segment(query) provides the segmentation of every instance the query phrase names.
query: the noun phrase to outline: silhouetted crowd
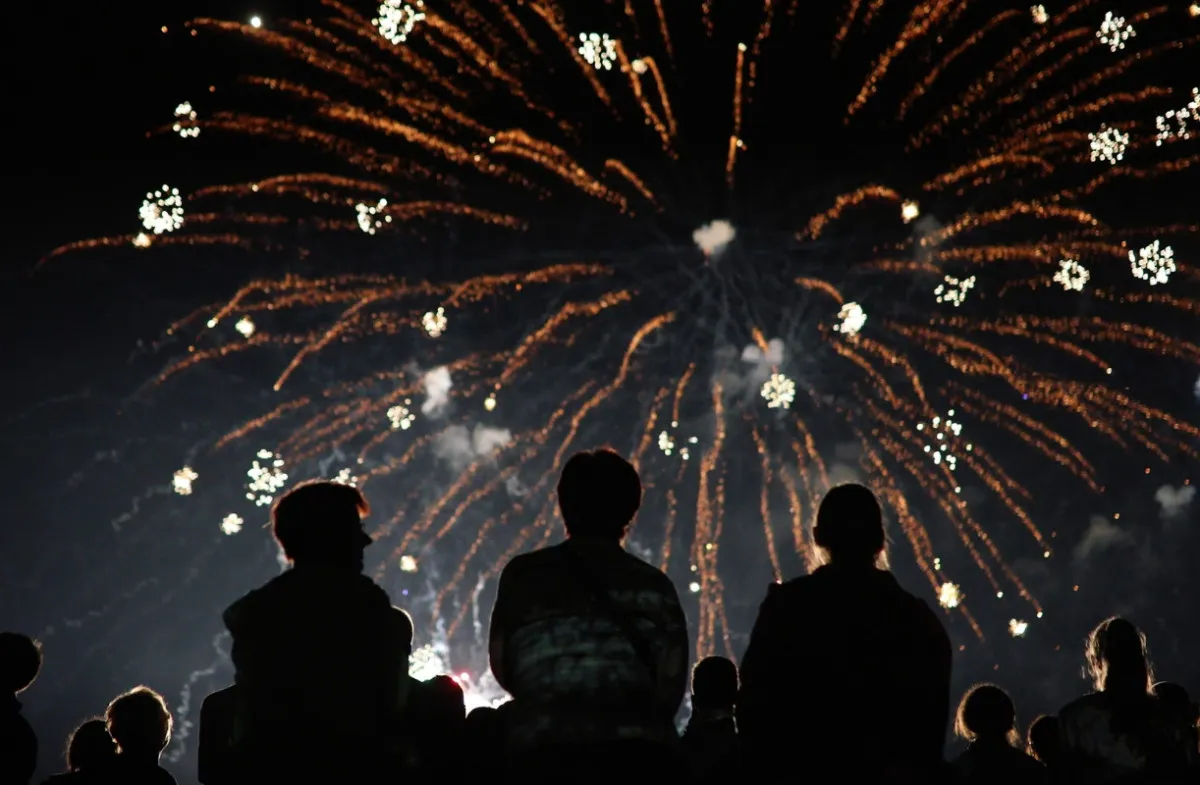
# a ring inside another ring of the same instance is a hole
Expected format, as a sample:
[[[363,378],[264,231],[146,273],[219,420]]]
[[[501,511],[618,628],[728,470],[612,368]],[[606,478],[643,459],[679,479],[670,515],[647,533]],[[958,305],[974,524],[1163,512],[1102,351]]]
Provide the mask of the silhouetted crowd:
[[[900,585],[886,567],[882,511],[872,492],[860,485],[835,486],[822,500],[812,535],[826,562],[809,575],[769,587],[739,669],[729,658],[707,657],[690,670],[691,715],[681,735],[675,721],[689,686],[689,630],[676,590],[666,574],[623,550],[622,541],[641,503],[642,486],[635,468],[610,449],[577,454],[566,463],[556,490],[567,541],[515,557],[502,571],[488,636],[491,671],[512,700],[466,713],[462,688],[448,675],[421,683],[407,673],[414,631],[410,617],[363,571],[368,505],[358,488],[327,482],[305,482],[278,500],[272,511],[273,533],[292,567],[226,609],[236,683],[205,698],[200,715],[198,780],[206,785],[288,782],[323,783],[716,783],[1046,783],[1076,785],[1197,781],[1197,706],[1179,685],[1154,682],[1143,633],[1124,618],[1105,619],[1089,635],[1084,654],[1096,690],[1033,722],[1022,740],[1010,695],[994,684],[977,684],[963,696],[953,717],[954,731],[970,745],[953,761],[943,758],[951,711],[951,646],[938,614]],[[144,686],[115,697],[102,716],[84,721],[67,742],[66,771],[46,781],[58,785],[172,785],[176,780],[158,761],[172,733],[172,717],[161,695]],[[41,671],[42,647],[27,636],[7,632],[0,635],[0,785],[31,782],[39,743],[16,698]]]

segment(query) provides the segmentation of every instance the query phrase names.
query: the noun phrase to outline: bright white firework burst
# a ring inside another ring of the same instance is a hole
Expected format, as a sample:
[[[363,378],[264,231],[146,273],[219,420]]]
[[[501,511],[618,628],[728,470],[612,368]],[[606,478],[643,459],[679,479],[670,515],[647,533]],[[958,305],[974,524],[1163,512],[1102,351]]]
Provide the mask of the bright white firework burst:
[[[1034,23],[1040,25],[1046,24],[1049,20],[1049,15],[1044,5],[1035,5],[1031,7],[1031,13]]]
[[[1136,36],[1136,30],[1126,22],[1124,17],[1115,16],[1113,12],[1107,12],[1106,16],[1096,34],[1101,43],[1108,45],[1113,53],[1123,50],[1127,41]]]
[[[581,33],[579,37],[581,43],[578,52],[587,62],[598,70],[611,70],[617,58],[616,42],[607,34],[589,33]]]
[[[181,196],[179,190],[164,184],[159,190],[148,192],[139,210],[139,217],[145,229],[156,234],[168,233],[177,230],[183,225],[184,215]]]
[[[1174,252],[1171,246],[1162,246],[1158,239],[1136,252],[1130,250],[1129,255],[1133,274],[1136,278],[1148,281],[1151,285],[1164,284],[1168,282],[1170,275],[1176,271],[1176,265],[1174,261]]]
[[[146,234],[145,232],[139,232],[133,239],[132,244],[139,249],[149,248],[152,243],[151,236]]]
[[[419,647],[410,655],[409,666],[409,675],[419,681],[427,681],[441,675],[449,675],[463,688],[465,707],[468,712],[481,706],[494,708],[506,702],[508,696],[498,686],[493,684],[487,675],[478,681],[472,678],[468,672],[452,672],[449,660],[449,648],[444,642],[439,641]]]
[[[247,486],[246,498],[261,507],[270,505],[274,499],[274,495],[286,484],[289,478],[283,468],[285,464],[284,460],[276,455],[271,451],[263,449],[259,451],[247,474],[250,481]]]
[[[384,38],[394,45],[403,44],[419,23],[425,20],[424,5],[422,0],[416,0],[410,3],[399,0],[386,0],[378,6],[378,16],[371,21]]]
[[[943,608],[952,609],[958,607],[962,598],[961,590],[956,584],[949,582],[945,582],[940,586],[938,598],[939,603]]]
[[[943,283],[936,288],[934,293],[938,303],[949,303],[956,307],[960,307],[965,300],[969,291],[974,288],[976,281],[975,276],[960,279],[946,274]]]
[[[416,419],[410,408],[411,404],[411,399],[405,399],[404,404],[396,405],[388,409],[387,416],[393,429],[400,430],[408,430]]]
[[[242,316],[235,325],[236,331],[244,337],[249,338],[256,332],[256,326],[249,316]]]
[[[915,201],[910,200],[903,203],[901,209],[901,216],[904,223],[909,224],[920,216],[920,205]]]
[[[668,456],[672,455],[676,445],[674,438],[665,430],[658,435],[657,443],[660,450],[663,454]]]
[[[795,382],[783,374],[775,373],[765,382],[761,390],[761,395],[767,402],[768,408],[788,409],[795,400],[796,388]]]
[[[241,531],[244,523],[244,519],[235,513],[229,513],[222,521],[220,525],[221,531],[227,535],[234,535]]]
[[[428,335],[433,338],[438,338],[445,332],[448,322],[445,312],[444,307],[439,307],[436,311],[426,312],[422,318],[422,324],[423,328]]]
[[[1095,133],[1089,133],[1090,156],[1091,162],[1106,162],[1114,165],[1123,160],[1125,153],[1129,146],[1130,136],[1119,129],[1102,125],[1099,131]]]
[[[334,483],[351,487],[357,487],[357,479],[349,468],[343,468],[338,473],[331,481]]]
[[[399,565],[401,571],[408,573],[416,573],[419,568],[419,564],[417,558],[411,555],[406,554],[400,558]]]
[[[173,491],[177,494],[185,496],[192,494],[193,490],[192,484],[200,476],[190,467],[186,465],[174,473],[172,483]]]
[[[868,317],[862,307],[857,302],[850,302],[842,306],[837,317],[841,322],[833,327],[834,331],[847,335],[856,335],[861,331]]]
[[[929,423],[919,423],[916,427],[917,431],[932,437],[933,443],[924,445],[924,452],[929,455],[934,464],[939,466],[944,463],[952,472],[956,469],[958,459],[954,452],[961,436],[962,425],[952,419],[955,415],[955,410],[951,409],[947,413],[946,417],[934,416]],[[974,445],[967,443],[962,447],[966,451],[971,452]]]
[[[1193,88],[1191,101],[1181,109],[1169,111],[1156,118],[1156,146],[1162,146],[1165,142],[1187,140],[1191,138],[1190,123],[1195,122],[1200,123],[1200,87]]]
[[[382,198],[374,205],[360,203],[355,206],[358,225],[363,232],[370,235],[374,235],[378,229],[391,222],[391,216],[383,214],[388,204],[387,200]]]
[[[1026,634],[1028,627],[1028,622],[1022,620],[1010,619],[1008,627],[1010,634],[1014,637],[1022,637]]]
[[[1060,284],[1068,291],[1081,291],[1091,277],[1089,271],[1076,259],[1068,258],[1060,261],[1058,270],[1053,277],[1054,282]]]
[[[177,105],[174,111],[175,122],[172,127],[173,132],[177,134],[182,138],[197,138],[201,129],[196,124],[197,114],[190,103],[186,101]]]

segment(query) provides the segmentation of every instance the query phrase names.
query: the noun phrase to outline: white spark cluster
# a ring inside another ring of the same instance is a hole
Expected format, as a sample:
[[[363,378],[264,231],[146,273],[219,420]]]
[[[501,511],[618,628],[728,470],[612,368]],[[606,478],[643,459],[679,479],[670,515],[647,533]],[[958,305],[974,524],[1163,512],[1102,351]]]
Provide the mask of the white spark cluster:
[[[645,74],[648,70],[648,66],[645,60],[639,58],[632,61],[631,64],[632,70],[639,75]]]
[[[177,134],[182,138],[196,138],[200,133],[200,128],[195,123],[197,119],[197,114],[190,102],[185,102],[178,104],[174,111],[175,122],[172,127],[173,132]]]
[[[901,209],[901,216],[904,223],[909,224],[920,216],[920,209],[919,204],[915,201],[910,200],[903,203]]]
[[[796,386],[793,380],[780,373],[774,373],[765,382],[761,390],[761,395],[767,402],[768,408],[788,409],[795,400]]]
[[[960,440],[962,429],[962,425],[952,419],[955,415],[955,410],[951,409],[947,413],[946,417],[935,416],[927,423],[920,423],[916,426],[916,430],[933,438],[933,442],[925,445],[923,449],[926,454],[930,456],[934,464],[939,466],[944,463],[951,471],[956,470],[958,459],[954,452]],[[968,452],[973,450],[973,444],[967,443],[962,448]]]
[[[1042,25],[1046,24],[1049,20],[1050,17],[1044,5],[1035,5],[1031,7],[1031,12],[1032,18],[1035,24]]]
[[[971,276],[963,280],[946,274],[943,281],[934,291],[935,296],[938,303],[949,303],[956,307],[961,306],[970,290],[974,288],[976,281],[976,276]]]
[[[494,394],[487,396],[484,402],[484,407],[486,411],[490,412],[494,410],[497,404],[497,400]]]
[[[418,560],[413,555],[403,555],[400,560],[399,565],[402,572],[413,573],[417,572],[419,567]]]
[[[408,430],[412,425],[415,420],[415,416],[409,407],[411,406],[411,399],[406,399],[403,404],[396,405],[388,409],[387,416],[391,423],[392,428],[398,430]]]
[[[581,44],[577,51],[587,62],[598,70],[611,70],[617,59],[616,43],[608,34],[588,33],[581,33],[579,37]]]
[[[252,27],[257,29],[262,27],[263,23],[261,17],[255,15],[250,18],[249,23]]]
[[[132,244],[137,248],[142,249],[150,247],[152,240],[151,236],[146,234],[145,232],[139,232],[133,239]]]
[[[145,229],[156,235],[174,231],[182,227],[184,216],[182,198],[178,190],[164,184],[159,190],[148,192],[139,210],[139,217]]]
[[[377,8],[377,17],[372,20],[372,24],[379,30],[381,36],[394,45],[403,44],[419,23],[425,20],[424,3],[420,0],[414,0],[410,3],[399,0],[384,0]]]
[[[190,467],[186,465],[174,473],[172,484],[173,490],[176,494],[184,496],[191,495],[193,491],[192,484],[200,476]]]
[[[360,203],[355,206],[358,225],[363,232],[372,235],[376,234],[377,229],[381,228],[392,220],[390,215],[383,214],[388,204],[387,200],[382,198],[374,205]]]
[[[686,461],[690,459],[690,446],[698,443],[698,438],[694,436],[687,439],[687,445],[677,447],[676,437],[666,430],[662,430],[658,436],[657,443],[659,448],[665,455],[670,456],[677,452],[681,459]],[[678,428],[678,421],[672,421],[671,426],[672,429]]]
[[[1156,127],[1157,131],[1156,146],[1162,146],[1165,142],[1187,140],[1191,138],[1190,122],[1200,123],[1200,86],[1192,89],[1192,98],[1190,102],[1178,110],[1171,110],[1156,118]]]
[[[268,450],[259,451],[247,474],[250,481],[247,486],[246,498],[261,507],[270,505],[274,501],[274,496],[287,482],[289,478],[283,468],[285,464],[284,460]]]
[[[1107,12],[1105,18],[1096,34],[1101,43],[1108,45],[1113,53],[1123,50],[1127,41],[1136,36],[1136,31],[1133,26],[1128,24],[1124,17],[1115,16],[1113,12]]]
[[[1130,136],[1119,129],[1102,125],[1099,131],[1095,133],[1089,133],[1090,156],[1091,162],[1105,162],[1114,165],[1123,160],[1125,153],[1129,146]]]
[[[352,487],[357,487],[357,479],[349,468],[342,468],[332,480],[334,483]]]
[[[448,322],[445,312],[444,307],[439,307],[436,311],[426,312],[422,318],[422,324],[423,328],[428,335],[433,338],[438,338],[445,332]]]
[[[1067,258],[1059,261],[1059,269],[1052,278],[1053,282],[1060,284],[1068,291],[1082,291],[1084,287],[1090,278],[1090,273],[1077,259]]]
[[[861,306],[855,302],[845,303],[839,311],[837,317],[841,322],[833,327],[834,331],[847,335],[855,335],[859,333],[867,320],[867,316]]]
[[[1029,625],[1026,621],[1014,619],[1010,619],[1008,626],[1009,632],[1014,637],[1023,637],[1026,633]]]
[[[1136,278],[1147,281],[1152,285],[1166,284],[1170,276],[1177,269],[1174,260],[1174,252],[1171,246],[1162,246],[1158,239],[1136,252],[1130,250],[1129,255],[1133,274]]]
[[[244,337],[249,338],[256,332],[256,326],[249,316],[243,316],[235,324],[236,331]]]
[[[668,456],[672,455],[676,445],[674,438],[665,430],[659,433],[657,443],[659,448],[664,454]]]
[[[234,535],[241,531],[244,523],[244,519],[235,513],[230,513],[222,519],[220,526],[221,531],[227,535]]]
[[[1189,7],[1188,11],[1190,16],[1194,18],[1200,17],[1200,3],[1192,3]]]
[[[943,607],[949,609],[956,608],[960,603],[962,598],[962,594],[959,586],[950,582],[945,582],[940,586],[938,598],[939,604]]]

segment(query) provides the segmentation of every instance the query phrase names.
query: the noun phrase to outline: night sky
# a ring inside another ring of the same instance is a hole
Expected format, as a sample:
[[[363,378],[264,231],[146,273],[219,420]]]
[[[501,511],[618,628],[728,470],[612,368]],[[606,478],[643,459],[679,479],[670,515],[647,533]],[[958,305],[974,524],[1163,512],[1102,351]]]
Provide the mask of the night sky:
[[[270,17],[288,2],[181,2],[169,15],[146,4],[24,3],[10,22],[13,38],[3,55],[11,83],[5,138],[4,252],[0,256],[0,462],[4,512],[0,538],[0,627],[42,636],[47,657],[41,678],[21,699],[41,738],[41,776],[58,770],[66,733],[120,691],[142,683],[160,690],[181,718],[197,710],[201,696],[231,680],[227,664],[213,646],[223,606],[276,572],[275,553],[265,537],[223,538],[211,518],[242,490],[231,484],[200,505],[183,504],[168,491],[171,473],[263,401],[266,378],[252,366],[200,370],[166,396],[145,386],[179,348],[151,349],[169,323],[205,303],[217,301],[257,275],[280,273],[271,260],[221,251],[207,256],[203,266],[128,252],[71,255],[34,270],[44,252],[70,240],[133,231],[137,206],[147,190],[168,181],[182,189],[245,176],[277,152],[237,140],[193,146],[169,135],[148,138],[146,132],[168,121],[175,104],[246,68],[256,50],[232,44],[217,48],[187,39],[180,22],[193,16]],[[1047,608],[1047,620],[1016,641],[1002,633],[1005,609],[974,608],[989,624],[989,640],[981,644],[963,623],[949,625],[956,647],[956,691],[979,679],[995,680],[1013,692],[1023,724],[1087,689],[1080,677],[1083,634],[1108,613],[1126,613],[1146,630],[1161,677],[1200,689],[1193,602],[1196,595],[1197,511],[1192,506],[1166,521],[1154,496],[1158,488],[1191,479],[1192,462],[1183,455],[1147,470],[1115,452],[1088,456],[1121,480],[1097,498],[1051,482],[1037,489],[1037,517],[1061,554],[1050,565],[1028,555],[1014,562]],[[1194,370],[1147,367],[1137,375],[1195,420]],[[168,765],[181,783],[194,782],[194,730],[184,724],[169,752],[179,760]],[[1121,526],[1100,548],[1081,547],[1094,515]],[[925,590],[902,541],[892,559],[904,583]]]

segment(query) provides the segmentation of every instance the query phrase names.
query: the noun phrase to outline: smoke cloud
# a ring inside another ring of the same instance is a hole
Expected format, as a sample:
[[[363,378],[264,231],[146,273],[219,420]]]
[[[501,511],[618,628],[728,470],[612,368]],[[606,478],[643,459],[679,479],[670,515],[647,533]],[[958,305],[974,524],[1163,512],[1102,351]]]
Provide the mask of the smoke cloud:
[[[489,458],[499,449],[509,444],[512,438],[510,430],[476,425],[473,431],[462,425],[454,425],[443,430],[435,439],[432,447],[435,457],[446,462],[455,471],[459,473],[477,460]]]
[[[1192,503],[1196,493],[1195,486],[1187,485],[1177,488],[1165,484],[1156,491],[1155,498],[1160,507],[1160,515],[1165,520],[1177,519],[1185,514]]]
[[[1083,560],[1094,554],[1111,548],[1128,546],[1133,545],[1134,541],[1132,534],[1118,526],[1105,516],[1096,515],[1091,518],[1088,527],[1079,543],[1075,548],[1074,555],[1077,560]]]
[[[426,399],[421,406],[422,413],[428,416],[436,417],[444,413],[449,402],[449,394],[453,385],[449,369],[443,366],[427,371],[422,378],[426,394]]]

